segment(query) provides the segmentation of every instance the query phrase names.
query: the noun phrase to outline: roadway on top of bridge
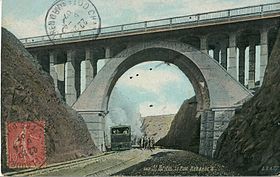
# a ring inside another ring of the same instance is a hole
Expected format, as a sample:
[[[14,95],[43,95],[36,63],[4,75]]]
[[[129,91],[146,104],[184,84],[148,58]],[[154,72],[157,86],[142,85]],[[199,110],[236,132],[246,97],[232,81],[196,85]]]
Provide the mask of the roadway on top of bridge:
[[[239,22],[257,20],[262,19],[280,17],[280,2],[277,3],[265,4],[253,6],[210,12],[191,15],[168,18],[156,20],[146,21],[134,23],[112,26],[101,28],[99,36],[95,40],[118,37],[134,35],[150,33],[161,32],[192,28],[199,27],[210,26],[222,24],[226,24]],[[56,35],[55,39],[51,41],[47,35],[20,39],[20,40],[25,46],[27,48],[46,46],[57,44],[61,44],[77,42],[88,41],[93,40],[93,36],[97,34],[93,34],[94,30],[85,30],[83,31],[79,31],[67,33],[63,33]]]

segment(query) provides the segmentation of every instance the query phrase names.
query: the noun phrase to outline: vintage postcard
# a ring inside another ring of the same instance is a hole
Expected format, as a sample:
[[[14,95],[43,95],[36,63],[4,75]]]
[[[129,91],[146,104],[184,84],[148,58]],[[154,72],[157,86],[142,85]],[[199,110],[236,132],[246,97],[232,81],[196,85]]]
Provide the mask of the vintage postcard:
[[[2,0],[1,5],[2,14],[1,21],[1,173],[5,176],[208,176],[280,175],[280,29],[280,0],[195,0],[35,0]]]

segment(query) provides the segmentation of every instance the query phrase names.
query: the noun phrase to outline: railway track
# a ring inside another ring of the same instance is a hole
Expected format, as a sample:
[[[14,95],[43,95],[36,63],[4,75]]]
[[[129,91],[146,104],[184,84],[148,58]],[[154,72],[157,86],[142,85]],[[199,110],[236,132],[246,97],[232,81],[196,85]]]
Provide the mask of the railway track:
[[[115,161],[114,164],[110,165],[103,169],[97,170],[93,172],[87,174],[84,176],[106,176],[114,174],[120,171],[137,164],[146,160],[150,158],[153,153],[156,153],[160,151],[161,150],[152,151],[154,152],[148,151],[143,151],[139,150],[139,152],[128,158],[122,159],[123,160],[118,159],[118,161]]]
[[[34,169],[24,170],[16,172],[12,172],[4,174],[6,176],[61,176],[59,175],[68,176],[105,176],[114,174],[120,171],[150,158],[152,154],[160,152],[162,150],[158,149],[153,151],[146,151],[148,150],[143,151],[138,149],[134,149],[126,151],[105,153],[100,155],[61,163],[50,165],[46,167],[38,169]]]
[[[124,170],[126,166],[130,166],[134,164],[128,162],[130,162],[138,158],[136,157],[132,157],[134,158],[131,158],[123,162],[120,162],[113,165],[111,165],[103,169],[98,170],[87,174],[84,176],[99,176],[110,175],[122,170],[123,168]]]
[[[15,172],[12,172],[4,173],[4,176],[31,176],[44,175],[44,173],[54,172],[59,170],[67,168],[71,168],[78,165],[83,164],[90,162],[94,162],[94,161],[98,162],[100,159],[111,155],[115,153],[113,152],[105,152],[107,153],[100,154],[96,156],[92,156],[84,158],[82,158],[65,162],[57,163],[46,166],[47,167],[37,168],[27,169]]]

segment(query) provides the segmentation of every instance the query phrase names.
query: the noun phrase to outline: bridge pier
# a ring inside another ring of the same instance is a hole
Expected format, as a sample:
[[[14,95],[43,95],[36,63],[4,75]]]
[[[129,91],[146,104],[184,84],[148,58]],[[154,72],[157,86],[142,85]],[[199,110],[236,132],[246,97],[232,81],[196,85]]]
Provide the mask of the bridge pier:
[[[236,35],[237,34],[234,33],[230,34],[229,39],[229,56],[228,67],[228,71],[236,80],[237,78],[237,61],[236,44]]]
[[[77,98],[77,95],[75,85],[75,69],[74,64],[75,66],[75,61],[76,51],[72,50],[67,50],[67,61],[65,65],[65,97],[66,103],[70,106],[72,106],[75,102]]]
[[[260,36],[260,85],[262,85],[265,72],[266,66],[267,66],[268,58],[268,29],[264,28],[265,29],[262,29]]]
[[[76,95],[76,101],[79,96],[80,96],[81,92],[81,76],[82,78],[81,73],[82,75],[81,68],[81,63],[85,58],[85,51],[83,50],[77,50],[75,55],[73,65],[75,72],[75,83],[74,81],[75,85]]]
[[[96,111],[79,111],[79,113],[83,118],[85,122],[90,133],[91,137],[94,142],[96,146],[99,150],[103,151],[107,150],[105,148],[105,116],[104,112]]]
[[[213,51],[213,57],[219,64],[219,60],[220,56],[219,58],[220,54],[220,48],[216,46],[215,47]]]
[[[202,36],[200,38],[200,51],[204,52],[204,53],[208,54],[208,50],[207,37],[206,35]]]
[[[57,53],[53,51],[49,53],[50,67],[50,69],[49,69],[51,77],[53,78],[55,89],[56,92],[59,92],[58,87],[58,75],[56,71],[55,66],[57,62]]]
[[[255,64],[256,60],[255,56],[256,50],[256,46],[255,41],[251,38],[249,42],[249,74],[248,85],[248,89],[252,89],[255,88]]]
[[[200,133],[200,137],[199,154],[201,154],[207,156],[211,156],[213,147],[213,128],[214,112],[213,112],[209,110],[209,111],[202,112],[201,117]]]
[[[200,141],[199,154],[201,154],[212,158],[216,149],[217,142],[219,138],[227,127],[230,120],[234,115],[235,111],[235,108],[216,108],[203,112],[201,115],[201,120],[200,137]]]
[[[105,64],[111,59],[108,59],[112,57],[112,55],[111,48],[109,47],[105,47],[105,56],[104,54],[105,58]]]
[[[83,91],[88,87],[90,83],[93,79],[94,78],[93,55],[93,50],[90,48],[86,48],[85,51],[85,61],[84,59],[81,63],[81,86],[80,93],[82,94]]]
[[[224,42],[221,46],[222,46],[221,49],[221,64],[227,71],[227,46]]]
[[[243,45],[240,45],[239,50],[239,81],[243,86],[245,83],[245,52],[246,48],[245,44],[241,44]]]

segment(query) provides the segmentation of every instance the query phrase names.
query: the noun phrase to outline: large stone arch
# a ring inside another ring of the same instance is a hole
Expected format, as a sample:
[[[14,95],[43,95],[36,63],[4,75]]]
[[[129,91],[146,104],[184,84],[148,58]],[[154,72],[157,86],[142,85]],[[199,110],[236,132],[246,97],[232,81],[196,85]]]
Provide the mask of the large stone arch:
[[[121,52],[109,61],[100,71],[88,87],[72,107],[82,115],[95,142],[100,148],[103,147],[104,142],[105,118],[108,111],[108,104],[110,95],[113,88],[118,79],[130,68],[139,63],[147,61],[156,61],[154,60],[169,62],[175,64],[184,72],[191,82],[195,91],[198,104],[198,111],[202,116],[201,124],[200,147],[200,153],[211,156],[214,151],[216,141],[215,136],[219,136],[224,129],[224,123],[215,125],[216,117],[220,123],[224,119],[229,120],[235,107],[242,105],[245,100],[252,96],[250,92],[230,75],[224,68],[208,55],[187,44],[172,41],[151,41],[137,44],[126,49]],[[213,126],[223,126],[215,131]],[[226,112],[230,109],[230,113]]]
[[[109,85],[108,84],[109,88],[106,97],[103,104],[103,108],[107,110],[108,106],[108,99],[113,88],[115,84],[120,77],[125,72],[130,68],[140,63],[148,61],[162,61],[176,65],[189,79],[193,86],[195,91],[198,103],[198,111],[203,111],[201,110],[209,109],[210,103],[209,95],[206,83],[203,76],[199,70],[194,63],[189,60],[185,59],[185,56],[179,53],[169,49],[165,48],[160,48],[154,47],[152,48],[147,48],[138,52],[129,54],[123,52],[119,54],[117,58],[120,60],[113,63],[122,62],[118,66],[114,74],[111,78],[112,79]],[[122,58],[122,60],[119,59]]]
[[[109,96],[116,82],[121,75],[130,68],[135,65],[145,61],[156,60],[164,61],[172,63],[178,66],[187,76],[193,85],[197,96],[198,96],[199,110],[215,108],[230,107],[235,106],[250,95],[250,92],[231,76],[214,60],[208,55],[203,53],[189,45],[180,42],[160,41],[155,41],[151,42],[141,43],[126,49],[113,58],[102,68],[93,81],[73,106],[77,111],[98,111],[105,112],[107,111]],[[160,59],[158,55],[160,51],[170,56]],[[152,53],[155,56],[145,57]]]

